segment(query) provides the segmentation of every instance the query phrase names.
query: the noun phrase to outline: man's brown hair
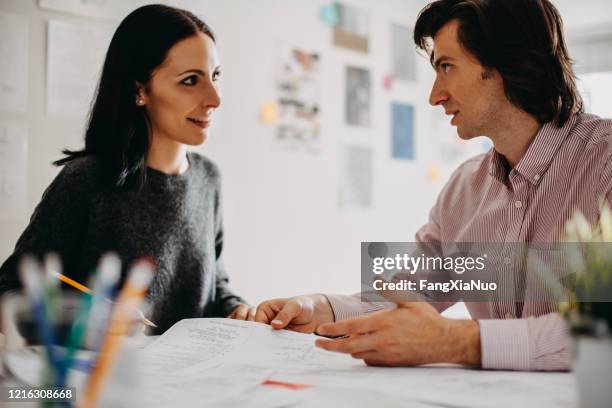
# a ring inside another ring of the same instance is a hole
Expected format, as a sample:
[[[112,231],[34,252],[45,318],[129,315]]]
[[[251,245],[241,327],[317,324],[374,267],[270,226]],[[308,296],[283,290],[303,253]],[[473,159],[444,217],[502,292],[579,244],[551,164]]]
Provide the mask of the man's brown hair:
[[[458,20],[458,40],[464,49],[474,56],[483,67],[497,70],[502,77],[505,94],[511,103],[533,116],[541,123],[553,121],[561,128],[572,114],[583,110],[583,103],[576,86],[576,79],[564,40],[562,20],[556,8],[547,0],[436,0],[421,10],[414,28],[414,41],[417,46],[428,53],[433,62],[433,52],[430,41],[443,26],[453,20]]]

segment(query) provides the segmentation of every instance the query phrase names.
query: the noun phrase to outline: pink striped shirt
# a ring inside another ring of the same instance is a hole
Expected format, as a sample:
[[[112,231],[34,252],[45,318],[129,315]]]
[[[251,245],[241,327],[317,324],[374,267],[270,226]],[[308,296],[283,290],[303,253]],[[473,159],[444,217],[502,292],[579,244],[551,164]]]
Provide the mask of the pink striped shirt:
[[[508,173],[505,169],[501,157],[494,149],[466,161],[456,170],[439,195],[426,224],[416,232],[416,242],[463,242],[548,243],[562,241],[566,222],[579,210],[593,223],[599,216],[600,200],[605,199],[612,206],[612,121],[587,114],[577,114],[572,116],[561,129],[550,123],[543,125],[520,162]],[[482,368],[520,370],[569,370],[571,361],[569,336],[563,318],[557,313],[555,304],[525,295],[525,304],[520,306],[513,302],[465,302],[471,317],[479,321],[481,341]],[[327,295],[337,321],[392,307],[392,303],[362,303],[358,295]],[[436,304],[441,312],[452,303]]]

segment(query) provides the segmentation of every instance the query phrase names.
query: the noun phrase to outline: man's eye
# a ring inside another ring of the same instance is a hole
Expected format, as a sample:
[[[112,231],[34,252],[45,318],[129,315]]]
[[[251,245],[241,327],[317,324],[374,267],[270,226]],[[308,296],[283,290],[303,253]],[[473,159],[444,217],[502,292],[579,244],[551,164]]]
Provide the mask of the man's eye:
[[[215,71],[213,74],[212,80],[215,81],[216,81],[220,78],[221,74],[221,72],[219,71]]]
[[[447,63],[444,63],[440,65],[441,69],[444,73],[448,73],[449,72],[452,65]]]
[[[193,76],[190,76],[181,81],[181,82],[183,85],[192,86],[197,84],[197,76],[195,75],[191,75]]]

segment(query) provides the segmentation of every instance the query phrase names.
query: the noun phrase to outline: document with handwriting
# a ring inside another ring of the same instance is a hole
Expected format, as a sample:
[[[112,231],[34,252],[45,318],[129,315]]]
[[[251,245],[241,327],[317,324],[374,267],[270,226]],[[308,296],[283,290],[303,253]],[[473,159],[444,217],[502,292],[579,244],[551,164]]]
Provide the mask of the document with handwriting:
[[[142,373],[158,376],[186,373],[193,371],[203,371],[208,367],[223,365],[263,366],[270,368],[295,368],[319,370],[325,368],[346,368],[364,365],[360,362],[346,355],[329,352],[315,347],[314,342],[317,336],[281,330],[274,330],[270,326],[259,323],[218,318],[219,319],[185,319],[176,324],[157,340],[145,348],[142,355]]]

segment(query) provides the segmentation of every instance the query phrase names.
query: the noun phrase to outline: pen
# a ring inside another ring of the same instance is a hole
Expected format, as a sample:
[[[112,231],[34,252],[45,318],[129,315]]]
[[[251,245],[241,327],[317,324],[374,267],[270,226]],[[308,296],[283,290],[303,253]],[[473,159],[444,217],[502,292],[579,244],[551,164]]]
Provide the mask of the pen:
[[[54,348],[55,335],[53,325],[48,321],[42,282],[42,275],[37,261],[29,257],[25,257],[21,262],[20,267],[21,278],[27,293],[31,301],[34,314],[39,334],[47,352],[47,356],[49,361],[52,375],[56,381],[60,379],[61,375],[59,371],[59,359]]]
[[[106,300],[113,298],[113,291],[119,279],[121,270],[121,263],[119,258],[113,254],[106,254],[101,258],[97,274],[93,286],[92,309],[87,329],[85,343],[87,347],[93,350],[99,350],[103,342],[111,312],[112,307],[112,303]]]
[[[100,358],[88,382],[84,395],[82,403],[82,408],[91,408],[95,406],[99,396],[103,383],[108,375],[119,350],[123,336],[128,332],[131,319],[129,313],[133,310],[140,304],[152,279],[153,273],[152,266],[146,261],[139,261],[133,268],[124,286],[119,295],[111,320],[106,338],[100,353]]]

